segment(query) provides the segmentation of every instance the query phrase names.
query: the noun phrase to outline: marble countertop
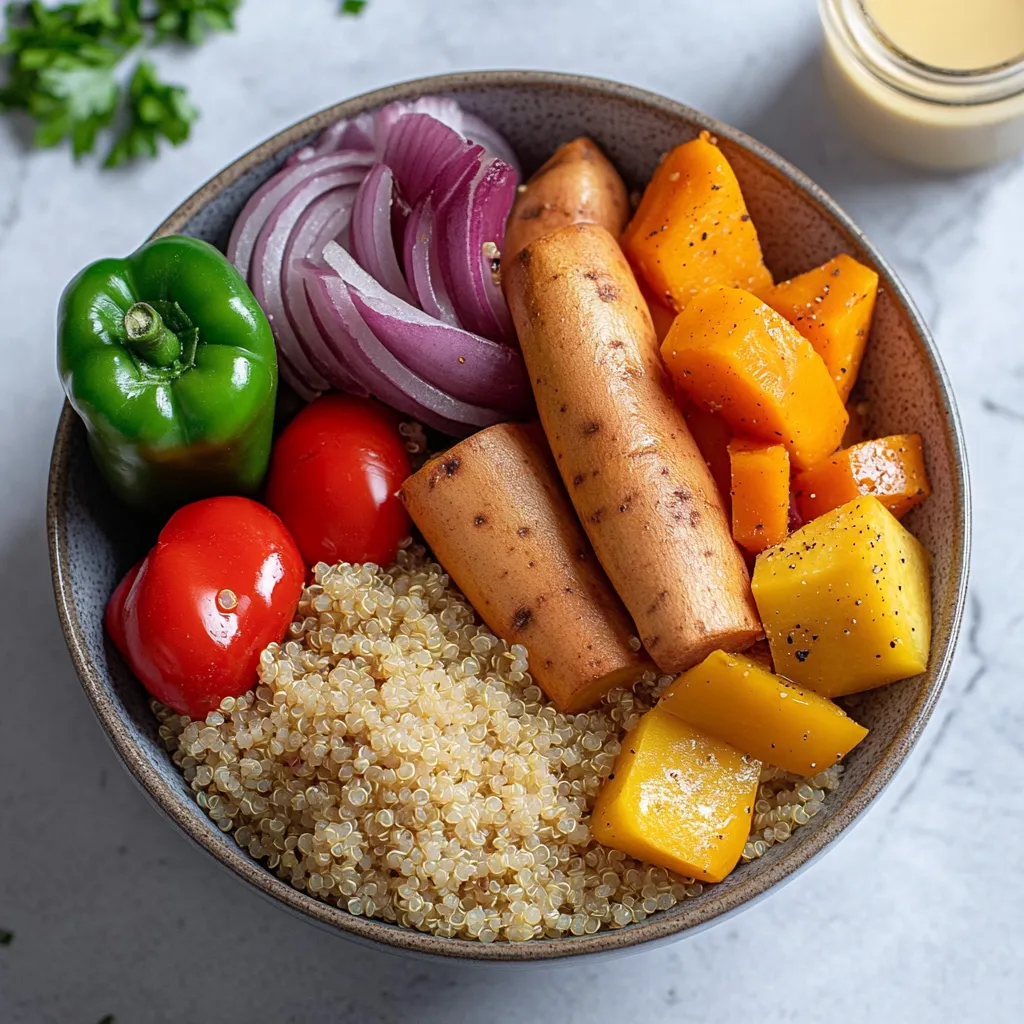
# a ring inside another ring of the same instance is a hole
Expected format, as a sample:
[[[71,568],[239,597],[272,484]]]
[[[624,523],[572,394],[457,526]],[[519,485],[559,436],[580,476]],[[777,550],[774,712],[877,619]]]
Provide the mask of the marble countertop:
[[[14,1024],[119,1022],[439,1022],[728,1021],[1019,1021],[1024,950],[1024,718],[1018,658],[1024,659],[1024,549],[1016,541],[1024,492],[1024,409],[1024,160],[960,178],[923,175],[867,155],[836,120],[819,83],[817,17],[811,0],[586,0],[436,0],[372,0],[363,18],[339,20],[336,0],[246,0],[236,33],[164,61],[167,75],[192,87],[204,113],[189,144],[150,165],[113,173],[71,164],[67,152],[28,153],[15,124],[0,124],[0,609],[5,627],[0,644],[0,926],[15,936],[0,952],[0,1019]],[[902,276],[934,330],[959,401],[970,452],[977,529],[970,603],[963,643],[936,715],[905,769],[848,838],[790,885],[741,915],[688,940],[612,962],[519,972],[433,966],[360,949],[287,915],[224,873],[154,809],[118,764],[79,687],[58,626],[47,568],[43,508],[50,445],[62,397],[54,370],[53,316],[60,289],[77,268],[96,257],[131,250],[182,198],[241,152],[296,119],[353,93],[426,73],[486,67],[537,67],[609,76],[667,94],[743,128],[808,172],[855,218]]]

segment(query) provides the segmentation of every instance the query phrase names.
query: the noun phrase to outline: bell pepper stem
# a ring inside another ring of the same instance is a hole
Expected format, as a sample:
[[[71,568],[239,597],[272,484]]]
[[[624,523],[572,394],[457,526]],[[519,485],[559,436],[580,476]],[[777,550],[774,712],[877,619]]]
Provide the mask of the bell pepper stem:
[[[147,302],[135,302],[124,315],[124,326],[127,344],[140,358],[157,367],[171,366],[181,355],[181,342],[177,335],[168,328],[160,314]]]

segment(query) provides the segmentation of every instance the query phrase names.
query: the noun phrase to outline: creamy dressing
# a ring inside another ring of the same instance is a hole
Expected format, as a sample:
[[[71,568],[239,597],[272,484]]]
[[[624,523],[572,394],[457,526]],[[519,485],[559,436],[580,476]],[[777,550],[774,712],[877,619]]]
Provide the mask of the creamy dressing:
[[[1024,148],[1024,0],[818,0],[825,34],[824,67],[826,84],[840,113],[872,147],[899,160],[938,169],[967,169],[999,161]]]
[[[916,60],[935,67],[962,71],[989,67],[1024,57],[1024,0],[864,0],[864,7],[879,31],[901,50]]]

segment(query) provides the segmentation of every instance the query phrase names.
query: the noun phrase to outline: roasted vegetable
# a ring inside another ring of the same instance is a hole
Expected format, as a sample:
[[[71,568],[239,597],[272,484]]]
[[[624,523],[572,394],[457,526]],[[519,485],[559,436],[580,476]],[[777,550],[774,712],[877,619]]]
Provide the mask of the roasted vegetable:
[[[878,274],[846,254],[841,254],[825,264],[795,278],[759,291],[758,295],[797,328],[823,358],[842,400],[846,400],[856,380],[869,332],[877,294]]]
[[[822,696],[796,688],[747,657],[718,651],[677,679],[662,695],[658,707],[749,755],[796,774],[812,776],[840,760],[867,735],[868,730],[851,720],[841,708]]]
[[[493,631],[509,643],[527,645],[533,678],[560,710],[574,712],[594,705],[612,687],[632,684],[651,664],[644,654],[630,645],[636,629],[609,583],[581,529],[560,481],[539,425],[499,424],[477,433],[426,464],[401,487],[401,498],[436,557]]]
[[[617,238],[625,227],[630,212],[626,187],[616,169],[591,139],[582,137],[561,146],[519,190],[509,217],[501,250],[503,262],[509,262],[530,243],[571,223],[591,223],[601,225]]]
[[[275,443],[266,487],[266,501],[289,528],[309,567],[321,562],[370,562],[385,567],[392,564],[401,541],[410,534],[410,521],[396,493],[411,469],[397,414],[373,399],[328,393],[305,407],[289,424]]]
[[[256,686],[260,656],[268,644],[283,640],[303,589],[304,566],[297,546],[277,516],[264,506],[243,497],[218,497],[196,502],[177,511],[165,525],[150,553],[119,583],[107,607],[105,625],[112,640],[152,697],[181,714],[200,719],[218,707],[224,698],[237,696]]]
[[[85,423],[95,461],[119,497],[132,505],[160,508],[179,506],[196,498],[215,494],[255,492],[263,480],[269,459],[277,386],[277,364],[274,340],[267,319],[238,272],[215,247],[191,237],[171,236],[152,241],[125,259],[105,259],[88,266],[67,286],[61,301],[58,332],[58,367],[68,399]]]
[[[529,245],[511,265],[503,267],[503,279],[544,429],[569,496],[598,558],[638,628],[641,642],[662,671],[681,672],[717,648],[744,649],[762,632],[749,593],[748,571],[732,540],[719,493],[677,407],[660,360],[649,315],[630,268],[612,235],[596,225],[568,226]]]
[[[736,434],[787,446],[794,468],[805,469],[836,451],[847,422],[847,413],[837,394],[822,359],[792,325],[749,292],[731,287],[705,291],[678,315],[662,347],[663,358],[678,387],[689,399],[721,414]]]
[[[793,534],[786,542],[758,556],[753,579],[755,597],[771,647],[777,673],[824,696],[833,697],[875,687],[923,672],[928,663],[931,629],[930,559],[924,547],[873,497],[862,497],[823,515]]]
[[[680,394],[678,401],[689,429],[721,494],[727,515],[731,515],[731,471],[729,444],[732,439],[732,432],[724,418],[704,407],[691,402]]]
[[[667,711],[657,707],[645,714],[636,728],[625,737],[613,771],[599,793],[591,818],[591,831],[599,842],[637,858],[702,881],[717,882],[726,877],[737,863],[749,834],[762,764],[734,748],[695,729]]]
[[[730,443],[732,531],[734,540],[751,553],[757,553],[784,540],[788,534],[790,498],[790,464],[789,455],[784,445],[768,445],[744,439],[734,439]]]
[[[874,495],[898,518],[923,501],[931,492],[923,456],[921,436],[917,434],[902,434],[867,441],[839,451],[822,462],[797,475],[793,482],[794,494],[801,516],[808,521],[861,495]]]
[[[734,172],[708,132],[702,132],[700,137],[677,147],[659,164],[644,193],[641,203],[622,238],[622,246],[632,264],[657,298],[679,311],[699,292],[718,285],[738,287],[758,292],[770,286],[772,278],[763,261],[760,245]]]

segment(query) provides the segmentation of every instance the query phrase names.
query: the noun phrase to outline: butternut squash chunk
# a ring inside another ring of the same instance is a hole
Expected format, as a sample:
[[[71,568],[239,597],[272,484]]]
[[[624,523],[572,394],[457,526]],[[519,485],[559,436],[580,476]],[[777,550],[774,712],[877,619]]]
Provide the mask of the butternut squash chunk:
[[[685,876],[708,882],[720,882],[735,868],[749,835],[762,765],[730,746],[695,729],[671,713],[656,707],[643,716],[636,728],[625,737],[613,771],[599,793],[591,817],[591,832],[600,843]]]
[[[867,735],[868,730],[850,719],[840,707],[822,696],[798,689],[749,658],[718,651],[679,677],[662,695],[658,707],[753,757],[799,775],[811,776],[838,762]]]
[[[794,491],[799,511],[805,521],[809,521],[861,495],[874,495],[895,517],[900,518],[930,495],[931,490],[924,462],[921,437],[917,434],[903,434],[866,441],[835,453],[823,462],[799,474],[794,480]]]
[[[846,254],[840,254],[823,265],[792,279],[759,291],[759,296],[795,326],[824,360],[841,398],[845,401],[856,381],[868,336],[877,294],[878,274]]]
[[[706,130],[699,137],[672,150],[655,170],[638,208],[620,241],[638,275],[645,280],[654,294],[677,311],[683,309],[695,294],[710,287],[728,285],[757,291],[769,288],[773,280],[763,261],[760,245],[734,172]]]
[[[732,535],[735,541],[748,551],[755,554],[779,543],[788,536],[790,495],[790,464],[789,455],[784,445],[768,445],[743,439],[734,439],[728,446],[731,468]]]
[[[692,401],[718,412],[735,432],[771,444],[784,443],[795,469],[806,469],[837,450],[849,417],[832,384],[823,360],[793,326],[750,292],[731,287],[705,291],[677,316],[662,346],[663,359],[679,390]]]
[[[661,344],[670,329],[675,316],[675,311],[658,299],[642,279],[638,279],[639,290],[647,303],[656,334],[658,344]]]
[[[727,515],[731,512],[731,474],[729,450],[729,444],[732,439],[732,433],[728,425],[722,417],[681,397],[679,401],[687,424],[721,494]]]
[[[758,555],[753,578],[754,594],[778,674],[824,696],[833,697],[864,690],[918,674],[928,666],[931,635],[930,555],[875,497],[861,497],[827,513],[792,534],[787,541]]]
[[[868,402],[851,400],[847,402],[846,406],[849,419],[841,444],[842,448],[850,447],[868,439],[868,419],[870,407]]]

